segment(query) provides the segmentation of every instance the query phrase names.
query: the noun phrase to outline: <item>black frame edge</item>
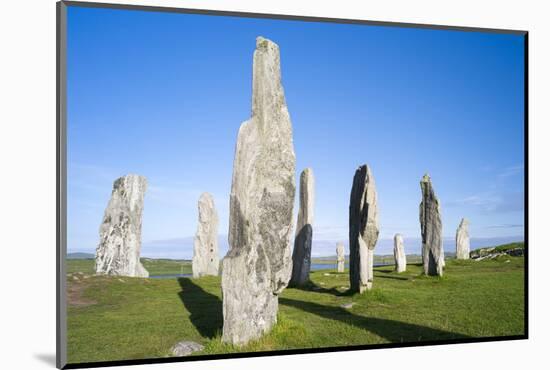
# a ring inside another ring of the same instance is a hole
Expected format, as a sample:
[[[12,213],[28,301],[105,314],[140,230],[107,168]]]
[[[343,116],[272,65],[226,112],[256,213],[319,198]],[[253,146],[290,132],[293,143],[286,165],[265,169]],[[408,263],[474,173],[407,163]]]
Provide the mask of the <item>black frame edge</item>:
[[[474,344],[486,342],[491,342],[517,340],[523,340],[527,339],[526,335],[517,335],[513,336],[509,336],[445,340],[418,342],[377,344],[335,347],[311,348],[306,349],[284,350],[253,352],[207,355],[202,355],[186,357],[176,357],[156,358],[125,360],[76,363],[67,364],[63,369],[73,369],[121,366],[151,364],[174,363],[200,361],[206,361],[226,359],[249,358],[304,354],[326,353],[333,352],[343,352],[392,348],[422,347],[426,346],[460,344]]]

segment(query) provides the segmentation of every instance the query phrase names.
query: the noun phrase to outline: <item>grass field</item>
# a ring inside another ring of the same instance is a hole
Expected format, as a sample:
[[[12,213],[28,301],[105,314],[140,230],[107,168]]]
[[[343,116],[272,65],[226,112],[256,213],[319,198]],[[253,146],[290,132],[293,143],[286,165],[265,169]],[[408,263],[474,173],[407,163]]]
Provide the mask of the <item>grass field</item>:
[[[347,273],[337,274],[333,269],[311,272],[312,284],[308,289],[286,289],[280,297],[278,323],[270,333],[258,341],[240,348],[221,343],[222,311],[220,279],[216,277],[168,279],[151,279],[68,275],[68,355],[70,363],[159,357],[170,356],[170,348],[180,340],[190,340],[203,344],[206,349],[196,355],[220,353],[343,346],[364,344],[412,342],[434,340],[524,334],[524,257],[500,257],[496,260],[474,261],[448,260],[443,278],[421,276],[421,265],[409,265],[406,273],[396,274],[390,266],[375,268],[374,289],[363,295],[350,295],[346,292],[350,280]],[[346,303],[355,303],[351,309],[341,308]]]
[[[191,261],[185,260],[157,259],[141,258],[141,261],[144,266],[149,272],[150,276],[161,275],[188,274],[192,273]],[[81,272],[87,274],[94,274],[94,259],[67,259],[67,272],[72,273]],[[327,268],[330,268],[336,264],[336,257],[332,258],[312,258],[312,263],[327,265]],[[393,263],[395,257],[387,255],[388,256],[375,256],[375,264],[385,263],[383,264]],[[420,256],[406,256],[413,263],[420,262]],[[348,263],[348,258],[346,258],[346,263]]]
[[[161,275],[186,274],[192,274],[192,266],[190,261],[184,260],[158,259],[141,258],[142,263],[149,273],[150,276]],[[67,259],[67,272],[72,273],[81,272],[85,274],[94,274],[95,263],[94,259]]]

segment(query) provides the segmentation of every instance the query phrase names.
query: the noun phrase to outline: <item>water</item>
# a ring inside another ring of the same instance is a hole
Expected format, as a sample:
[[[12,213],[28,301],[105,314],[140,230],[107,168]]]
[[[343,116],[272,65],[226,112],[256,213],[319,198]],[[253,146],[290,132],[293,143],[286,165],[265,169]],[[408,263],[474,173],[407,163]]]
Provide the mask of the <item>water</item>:
[[[184,278],[188,278],[192,277],[192,274],[189,273],[185,274],[175,274],[159,275],[155,275],[149,276],[149,278],[160,279],[165,279]],[[337,270],[337,264],[316,264],[311,264],[310,269],[311,271],[322,270]],[[387,264],[381,263],[383,264],[374,264],[374,267],[378,267],[391,265],[393,264]],[[349,268],[349,263],[345,263],[345,268]]]
[[[336,263],[332,264],[333,263],[324,264],[312,263],[310,266],[310,271],[323,270],[327,269],[331,269],[335,270],[337,269],[337,265]],[[345,263],[345,268],[349,268],[349,263]]]
[[[310,269],[310,271],[321,270],[331,269],[335,270],[337,269],[337,265],[336,264],[332,264],[328,263],[330,264],[311,264]],[[377,263],[373,264],[373,267],[380,267],[394,265],[390,263]],[[349,267],[349,263],[346,263],[344,268],[348,269]]]

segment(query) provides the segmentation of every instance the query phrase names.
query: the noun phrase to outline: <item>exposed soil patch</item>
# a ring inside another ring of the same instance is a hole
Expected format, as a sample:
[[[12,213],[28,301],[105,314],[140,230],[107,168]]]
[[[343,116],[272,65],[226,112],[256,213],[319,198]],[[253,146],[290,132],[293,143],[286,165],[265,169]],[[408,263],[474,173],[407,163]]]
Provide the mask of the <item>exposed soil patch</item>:
[[[78,307],[84,307],[96,304],[96,301],[88,298],[83,297],[83,293],[88,286],[87,282],[83,279],[77,277],[76,280],[70,273],[67,277],[67,301],[69,306]]]

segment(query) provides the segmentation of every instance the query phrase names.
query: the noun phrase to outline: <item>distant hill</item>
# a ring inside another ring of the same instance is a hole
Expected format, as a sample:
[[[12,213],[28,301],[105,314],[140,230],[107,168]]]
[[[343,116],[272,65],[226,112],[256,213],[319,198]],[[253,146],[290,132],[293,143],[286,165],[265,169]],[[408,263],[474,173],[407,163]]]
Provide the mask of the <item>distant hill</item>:
[[[66,258],[69,259],[94,259],[95,257],[95,255],[91,253],[77,252],[73,252],[75,253],[68,253]]]

